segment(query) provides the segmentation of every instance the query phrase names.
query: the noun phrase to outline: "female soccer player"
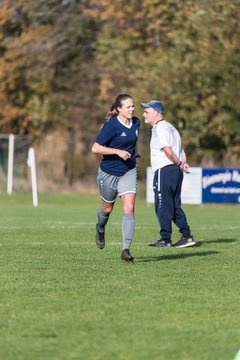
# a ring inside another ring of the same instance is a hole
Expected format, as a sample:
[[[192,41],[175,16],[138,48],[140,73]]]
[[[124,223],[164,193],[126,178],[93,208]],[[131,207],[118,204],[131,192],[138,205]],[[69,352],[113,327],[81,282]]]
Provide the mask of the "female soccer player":
[[[137,185],[137,163],[140,156],[137,152],[137,146],[138,132],[140,125],[140,120],[133,116],[134,112],[134,105],[133,98],[127,94],[120,94],[115,99],[106,118],[106,121],[99,133],[92,148],[93,153],[104,155],[103,156],[98,172],[97,178],[97,182],[102,200],[102,205],[98,211],[98,221],[96,227],[96,244],[99,249],[103,249],[105,245],[105,227],[111,213],[118,194],[121,197],[123,209],[122,228],[122,239],[123,247],[121,259],[125,261],[133,261],[134,259],[130,252],[130,248],[134,234],[135,222],[134,210]]]

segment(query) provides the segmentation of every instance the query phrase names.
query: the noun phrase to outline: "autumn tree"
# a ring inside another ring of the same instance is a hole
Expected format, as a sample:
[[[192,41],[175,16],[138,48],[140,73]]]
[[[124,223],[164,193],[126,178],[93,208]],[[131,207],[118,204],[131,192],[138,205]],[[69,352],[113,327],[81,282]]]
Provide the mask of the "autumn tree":
[[[146,0],[138,1],[116,1],[112,3],[106,0],[96,1],[96,11],[101,22],[102,30],[99,34],[97,50],[97,57],[101,71],[101,90],[100,94],[102,101],[116,92],[129,90],[137,102],[153,98],[162,100],[166,106],[166,117],[176,125],[183,135],[184,141],[190,160],[194,164],[207,163],[211,160],[218,165],[230,165],[239,152],[239,103],[237,97],[239,90],[239,84],[236,80],[239,75],[239,1],[232,1],[230,5],[226,0],[221,0],[216,3],[203,0],[185,2],[169,0],[161,1]],[[144,129],[145,136],[149,136],[149,130]]]
[[[94,122],[90,120],[96,116],[96,111],[97,107],[94,100],[96,98],[98,90],[98,72],[95,63],[95,37],[98,29],[96,21],[91,16],[88,1],[65,0],[61,2],[54,0],[48,2],[41,0],[37,2],[31,1],[23,6],[32,20],[32,26],[39,26],[39,24],[44,24],[48,26],[48,31],[44,37],[46,47],[42,49],[48,54],[48,59],[46,64],[51,73],[48,83],[50,91],[49,92],[50,115],[53,122],[59,126],[61,125],[67,130],[69,135],[68,144],[68,150],[65,155],[66,167],[66,174],[72,184],[74,177],[93,170],[88,168],[89,163],[85,155],[89,153],[89,148],[92,141],[88,141],[91,135]],[[76,154],[76,145],[77,141],[81,141],[85,144],[81,153]]]
[[[0,69],[0,98],[1,102],[0,119],[0,127],[2,132],[12,132],[16,134],[25,134],[29,135],[33,138],[39,136],[44,124],[47,120],[48,104],[48,71],[44,69],[38,73],[33,73],[32,69],[39,60],[39,52],[36,47],[36,43],[39,43],[42,36],[46,31],[45,27],[41,26],[31,31],[26,31],[29,27],[29,20],[27,16],[23,11],[21,4],[15,6],[12,1],[4,0],[0,7],[0,17],[1,21],[0,26],[0,46],[1,50]]]
[[[2,12],[1,39],[2,58],[0,64],[1,87],[0,92],[2,99],[3,109],[0,113],[0,123],[1,131],[28,134],[34,139],[39,139],[52,128],[61,126],[69,132],[68,151],[64,156],[66,163],[66,174],[72,183],[73,176],[86,171],[88,164],[84,154],[75,155],[76,138],[86,143],[85,152],[89,151],[89,138],[92,124],[91,119],[95,114],[92,104],[98,90],[98,75],[94,60],[94,39],[97,29],[96,24],[88,12],[88,2],[81,2],[70,0],[60,1],[54,0],[46,2],[45,0],[33,1],[22,1],[14,2],[7,0],[0,7]],[[91,107],[91,114],[88,112]]]
[[[238,99],[239,87],[239,16],[239,0],[210,2],[206,0],[188,1],[165,0],[161,1],[151,0],[84,0],[80,2],[76,0],[2,0],[0,4],[0,131],[31,135],[31,139],[40,139],[49,131],[55,127],[61,127],[68,131],[68,149],[64,157],[66,164],[66,175],[72,184],[74,178],[95,172],[94,162],[95,157],[89,160],[91,145],[108,109],[116,95],[121,92],[128,92],[134,97],[136,105],[136,115],[141,116],[140,102],[159,98],[166,106],[166,118],[174,123],[183,135],[184,143],[191,164],[237,166],[240,149],[240,107]],[[149,140],[151,129],[142,122],[140,134],[140,150],[143,155],[143,164],[141,176],[145,178],[145,168],[149,163]]]

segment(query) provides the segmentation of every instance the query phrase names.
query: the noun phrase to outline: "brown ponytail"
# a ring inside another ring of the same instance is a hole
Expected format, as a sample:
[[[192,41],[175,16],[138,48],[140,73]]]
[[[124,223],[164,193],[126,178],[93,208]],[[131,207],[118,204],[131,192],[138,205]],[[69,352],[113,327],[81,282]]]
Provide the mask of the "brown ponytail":
[[[115,99],[106,117],[105,118],[106,122],[113,116],[117,116],[119,113],[118,108],[121,107],[122,107],[122,101],[123,101],[130,98],[131,100],[132,98],[133,97],[127,94],[119,94]]]

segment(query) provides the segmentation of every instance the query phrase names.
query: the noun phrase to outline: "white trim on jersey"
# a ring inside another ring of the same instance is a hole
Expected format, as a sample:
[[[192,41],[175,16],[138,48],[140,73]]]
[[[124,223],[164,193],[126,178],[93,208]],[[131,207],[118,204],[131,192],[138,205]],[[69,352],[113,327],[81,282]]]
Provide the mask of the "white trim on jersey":
[[[132,126],[132,119],[129,120],[129,125],[125,124],[123,121],[122,122],[118,116],[117,115],[117,120],[124,126],[130,129]]]

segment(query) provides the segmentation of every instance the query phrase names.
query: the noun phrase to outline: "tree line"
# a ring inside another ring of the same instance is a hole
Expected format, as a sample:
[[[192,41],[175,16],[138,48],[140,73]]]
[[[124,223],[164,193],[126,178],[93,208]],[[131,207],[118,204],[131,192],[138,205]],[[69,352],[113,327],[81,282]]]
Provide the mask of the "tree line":
[[[216,1],[198,0],[114,0],[49,0],[1,0],[0,8],[0,132],[29,135],[33,142],[40,142],[47,132],[60,127],[68,132],[68,150],[65,155],[66,167],[66,174],[72,182],[77,177],[93,172],[93,167],[86,158],[100,126],[114,98],[120,91],[132,94],[136,104],[136,115],[142,118],[139,103],[153,99],[160,99],[166,107],[166,118],[178,128],[182,135],[189,162],[194,165],[209,164],[216,166],[239,166],[240,140],[240,103],[238,99],[239,90],[240,54],[239,40],[240,28],[239,22],[240,4],[238,0],[220,0]],[[142,122],[139,147],[143,155],[142,177],[148,164],[150,128]],[[76,144],[80,140],[84,145],[79,154],[76,149]]]

